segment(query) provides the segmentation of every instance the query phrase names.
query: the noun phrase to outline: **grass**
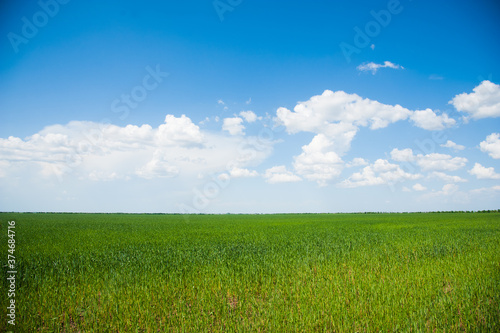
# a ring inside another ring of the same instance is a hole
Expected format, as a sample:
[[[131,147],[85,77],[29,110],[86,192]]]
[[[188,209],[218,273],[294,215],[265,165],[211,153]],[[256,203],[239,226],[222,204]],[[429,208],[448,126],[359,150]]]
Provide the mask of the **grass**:
[[[177,215],[75,214],[29,214],[1,213],[2,285],[7,288],[6,273],[7,220],[16,220],[17,289],[16,294],[16,332],[345,332],[461,332],[500,332],[500,213],[349,214],[229,215],[192,215],[187,218]],[[0,331],[10,329],[5,314],[1,316]],[[6,312],[7,300],[3,295],[2,311]]]

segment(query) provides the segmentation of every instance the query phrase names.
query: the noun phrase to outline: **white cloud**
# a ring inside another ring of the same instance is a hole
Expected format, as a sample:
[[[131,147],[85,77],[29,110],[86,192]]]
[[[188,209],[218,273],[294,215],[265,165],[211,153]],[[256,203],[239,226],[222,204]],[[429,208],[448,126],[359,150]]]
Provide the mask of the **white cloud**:
[[[136,175],[143,178],[147,179],[160,178],[167,178],[176,176],[179,174],[179,170],[177,166],[172,165],[165,154],[162,154],[160,150],[156,150],[154,154],[152,159],[145,165],[136,170]]]
[[[454,171],[464,167],[468,160],[462,157],[454,157],[445,154],[433,153],[425,155],[419,154],[414,156],[412,149],[407,148],[402,150],[396,148],[391,151],[391,158],[396,161],[401,162],[413,162],[417,164],[423,171],[442,170],[447,171]]]
[[[298,176],[287,170],[285,166],[281,165],[283,166],[277,166],[267,169],[264,174],[264,177],[268,183],[274,184],[276,183],[295,182],[303,180]]]
[[[303,102],[299,102],[295,107],[293,112],[285,108],[279,108],[277,111],[277,118],[278,122],[284,125],[289,133],[296,133],[302,131],[317,133],[327,133],[331,124],[349,124],[353,126],[370,126],[371,129],[383,128],[396,121],[407,119],[411,111],[398,105],[395,106],[387,105],[368,99],[364,99],[356,94],[349,94],[342,91],[335,91],[326,90],[322,95],[313,96],[310,100]],[[352,126],[347,130],[353,131]]]
[[[439,195],[441,195],[448,196],[457,193],[459,189],[458,185],[454,184],[447,184],[443,186],[441,191],[439,191],[435,194]]]
[[[496,186],[489,187],[485,187],[471,190],[470,193],[473,194],[481,194],[486,193],[491,194],[497,191],[500,191],[500,185],[496,185]]]
[[[243,168],[242,168],[235,167],[231,169],[229,175],[233,178],[240,178],[255,177],[259,175],[257,171]]]
[[[413,113],[409,118],[414,122],[416,126],[422,128],[426,130],[442,130],[448,127],[455,125],[456,121],[453,119],[448,117],[448,115],[446,114],[437,115],[435,112],[430,109],[424,110],[418,110]]]
[[[436,153],[433,153],[425,155],[417,155],[417,163],[421,168],[424,171],[434,170],[453,171],[457,170],[465,166],[468,160],[462,157],[453,157],[449,155]]]
[[[439,146],[452,149],[456,151],[460,150],[464,150],[465,148],[465,146],[457,144],[454,142],[450,140],[446,140],[448,141],[444,144],[442,144]]]
[[[389,163],[387,160],[379,159],[372,164],[363,168],[361,172],[354,173],[350,177],[339,184],[341,186],[351,188],[363,186],[369,186],[387,184],[392,184],[407,180],[415,180],[421,178],[422,176],[418,174],[411,174],[403,171],[399,165]]]
[[[488,179],[495,180],[500,179],[500,174],[496,173],[493,167],[488,167],[488,168],[483,166],[479,163],[475,163],[474,167],[470,170],[468,171],[470,175],[476,176],[477,179]]]
[[[389,61],[386,61],[382,64],[377,64],[373,62],[365,63],[361,64],[356,68],[360,71],[371,71],[373,75],[374,74],[381,68],[405,69],[401,66],[393,63]],[[373,46],[372,50],[375,47]]]
[[[333,144],[332,140],[322,134],[318,134],[313,139],[311,143],[302,147],[303,152],[298,156],[295,157],[294,166],[296,172],[308,180],[315,181],[320,185],[323,186],[330,180],[339,176],[343,168],[343,160],[332,150]]]
[[[414,112],[399,105],[388,105],[372,100],[363,98],[356,94],[349,94],[342,91],[335,91],[325,90],[322,95],[313,96],[307,101],[298,103],[292,111],[282,107],[277,110],[276,122],[280,125],[284,125],[288,133],[292,134],[300,132],[311,132],[317,134],[323,134],[330,138],[334,143],[332,150],[341,156],[349,150],[352,141],[360,127],[368,127],[373,130],[386,127],[392,123],[410,118],[418,127],[430,130],[442,129],[452,125],[456,122],[445,114],[437,115],[430,109]]]
[[[246,121],[250,123],[255,122],[258,118],[256,114],[252,111],[241,111],[239,115],[245,119],[245,121]]]
[[[481,142],[480,144],[480,148],[482,152],[488,153],[492,158],[496,159],[500,159],[500,134],[498,133],[493,133],[488,136],[487,136],[486,140]]]
[[[496,117],[500,117],[500,86],[487,80],[485,80],[473,89],[473,93],[468,94],[464,93],[455,96],[448,104],[451,104],[459,111],[468,113],[473,119],[478,119]]]
[[[449,175],[443,172],[433,171],[429,176],[429,178],[438,178],[447,183],[452,183],[467,182],[467,180],[462,178],[458,176],[455,176]]]
[[[0,177],[18,176],[35,178],[55,176],[61,180],[65,177],[76,179],[87,179],[98,181],[137,178],[153,179],[179,176],[195,179],[197,174],[217,173],[227,169],[227,163],[231,162],[236,176],[244,176],[244,166],[256,166],[271,154],[274,142],[260,138],[235,136],[231,137],[208,132],[202,132],[187,116],[175,117],[169,114],[165,119],[165,123],[156,128],[146,125],[139,126],[129,125],[122,127],[114,125],[74,121],[64,125],[52,125],[25,139],[10,137],[6,139],[0,138]],[[249,171],[251,176],[256,175]]]
[[[179,119],[172,115],[167,115],[165,118],[165,123],[159,126],[156,136],[157,141],[159,145],[179,145],[188,147],[191,146],[199,146],[204,140],[203,136],[200,131],[200,128],[191,121],[192,120],[184,115],[182,115]],[[138,128],[136,126],[128,125],[123,129],[117,126],[111,126],[107,129],[115,129],[117,135],[121,137],[125,134],[121,132],[128,132],[125,137],[134,138],[138,137],[142,138],[146,138],[151,128],[149,125]]]
[[[408,148],[401,150],[394,148],[391,152],[390,154],[392,159],[399,162],[410,162],[414,161],[416,157],[413,154],[413,153],[412,149]]]
[[[223,124],[222,129],[227,131],[232,135],[244,135],[244,131],[245,127],[242,125],[243,119],[238,117],[233,117],[235,118],[226,118],[223,120]]]
[[[412,187],[414,189],[412,190],[419,191],[425,191],[427,188],[422,185],[418,183],[416,184]]]
[[[313,96],[307,101],[298,103],[292,111],[282,107],[278,108],[275,120],[277,124],[284,125],[288,133],[309,132],[317,134],[308,146],[303,146],[311,150],[316,149],[315,154],[316,158],[312,158],[312,154],[304,151],[301,155],[295,157],[295,169],[297,173],[307,179],[316,181],[322,185],[339,175],[342,169],[342,163],[330,161],[335,160],[334,155],[339,158],[349,150],[353,139],[360,127],[368,127],[373,130],[386,127],[392,123],[410,118],[416,125],[424,129],[431,130],[441,129],[456,124],[454,120],[449,118],[446,114],[436,115],[432,110],[428,109],[421,111],[411,111],[399,105],[387,105],[369,99],[363,98],[356,94],[349,94],[342,91],[335,91],[325,90],[322,95]],[[326,146],[319,151],[316,147],[320,141]],[[330,162],[325,163],[325,154],[329,154]]]
[[[285,108],[278,108],[277,113],[276,122],[286,127],[287,132],[291,134],[303,131],[318,134],[323,134],[331,138],[334,143],[333,150],[340,155],[349,150],[351,142],[358,130],[358,126],[370,126],[371,129],[377,129],[385,127],[394,122],[406,119],[410,116],[411,111],[404,108],[399,105],[393,106],[362,98],[355,94],[348,94],[342,91],[334,92],[327,89],[322,95],[314,96],[309,100],[305,102],[299,102],[292,111]]]
[[[364,158],[354,158],[352,161],[346,164],[346,167],[352,167],[361,166],[365,166],[369,164]]]

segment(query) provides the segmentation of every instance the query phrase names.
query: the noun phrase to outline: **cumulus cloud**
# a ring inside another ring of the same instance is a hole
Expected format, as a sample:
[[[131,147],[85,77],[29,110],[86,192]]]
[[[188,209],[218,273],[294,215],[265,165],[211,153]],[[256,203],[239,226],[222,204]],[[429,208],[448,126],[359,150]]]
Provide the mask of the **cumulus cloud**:
[[[140,177],[147,179],[160,178],[165,178],[177,176],[179,173],[179,169],[170,162],[165,154],[163,154],[160,150],[156,150],[154,154],[152,159],[143,166],[137,169],[135,173]]]
[[[324,186],[330,180],[340,175],[344,164],[342,160],[332,149],[333,141],[323,134],[318,134],[313,139],[311,143],[302,147],[303,152],[298,156],[295,157],[294,166],[295,171],[300,175],[309,180],[318,182],[319,186]]]
[[[437,178],[447,183],[452,183],[467,182],[467,180],[455,175],[449,175],[443,172],[435,171],[428,176],[430,178]]]
[[[449,155],[436,153],[433,153],[425,155],[418,155],[417,163],[423,171],[435,170],[450,171],[454,171],[459,169],[465,166],[468,160],[463,157],[453,157]]]
[[[355,158],[344,166],[348,167],[365,166],[369,164],[364,158]]]
[[[283,125],[288,133],[308,132],[316,134],[310,145],[304,146],[302,154],[295,157],[295,171],[306,179],[316,181],[322,185],[339,175],[344,163],[336,161],[349,150],[352,142],[360,127],[368,127],[373,130],[380,129],[399,121],[410,119],[416,126],[429,130],[436,130],[455,125],[455,121],[444,114],[438,115],[429,109],[421,111],[411,111],[399,105],[388,105],[353,94],[349,94],[343,91],[335,91],[326,90],[320,95],[314,96],[304,102],[299,102],[292,111],[283,107],[278,108],[275,120],[278,125]],[[320,143],[324,146],[317,148]],[[315,154],[310,153],[315,149]],[[306,146],[309,152],[305,152]]]
[[[250,123],[255,122],[258,118],[256,114],[252,111],[241,111],[239,115],[246,121]]]
[[[422,128],[426,130],[442,130],[449,127],[455,125],[456,121],[453,119],[448,117],[448,115],[446,114],[437,115],[435,112],[430,109],[424,110],[418,110],[413,113],[410,118],[416,126]]]
[[[346,187],[351,188],[363,186],[369,186],[387,184],[392,184],[408,180],[415,180],[423,177],[419,174],[411,174],[402,170],[399,165],[390,163],[387,160],[379,159],[372,164],[363,168],[361,172],[354,173],[350,177],[339,184],[342,187]]]
[[[303,180],[298,176],[296,175],[292,172],[287,170],[285,166],[281,165],[282,166],[275,166],[266,170],[264,174],[264,178],[266,179],[266,182],[273,184],[278,183],[295,182]]]
[[[149,179],[183,176],[194,177],[199,173],[216,173],[226,169],[227,163],[232,162],[234,176],[245,176],[244,166],[258,165],[271,154],[274,142],[260,138],[235,136],[229,137],[219,134],[201,131],[187,116],[176,117],[172,115],[166,115],[164,123],[156,128],[146,125],[139,126],[129,125],[123,127],[107,124],[74,121],[64,125],[52,125],[25,139],[12,137],[0,139],[0,178],[14,175],[52,177],[60,178],[72,175],[73,179],[89,179],[95,181],[126,179],[133,177]],[[248,171],[247,176],[255,176],[255,173]]]
[[[418,183],[416,184],[412,187],[414,189],[412,190],[419,191],[425,191],[427,188],[424,186]]]
[[[229,175],[233,178],[238,178],[255,177],[259,175],[257,171],[253,170],[245,169],[247,168],[241,168],[235,167],[231,169]]]
[[[480,148],[482,152],[488,153],[492,158],[496,159],[500,159],[500,133],[493,133],[488,136],[487,136],[486,140],[481,142],[480,144]]]
[[[407,148],[402,150],[400,150],[396,148],[395,148],[390,152],[391,157],[394,161],[403,162],[410,162],[414,161],[416,157],[414,155],[412,149]]]
[[[439,146],[452,149],[456,151],[460,150],[464,150],[465,148],[465,146],[457,144],[454,142],[450,140],[446,140],[448,141],[444,144],[442,144]]]
[[[402,150],[396,148],[391,151],[391,158],[396,161],[403,162],[413,162],[417,164],[423,171],[431,171],[435,170],[444,171],[454,171],[464,167],[468,160],[463,157],[453,157],[449,155],[445,154],[433,153],[425,155],[422,154],[414,155],[412,149],[407,148]]]
[[[464,93],[457,95],[448,103],[451,104],[459,111],[467,113],[471,118],[476,119],[500,117],[500,86],[486,79],[473,89],[473,92],[468,94]]]
[[[293,112],[285,108],[279,108],[277,112],[277,120],[286,127],[289,133],[296,133],[302,131],[317,133],[328,133],[330,125],[335,123],[340,124],[349,124],[355,126],[370,126],[371,129],[377,129],[385,127],[392,123],[406,119],[411,115],[411,111],[398,105],[393,106],[384,104],[365,98],[365,99],[356,94],[349,94],[342,91],[335,91],[325,90],[322,95],[313,96],[311,99],[305,102],[299,102],[295,107]],[[347,131],[352,131],[352,128],[348,128]]]
[[[447,184],[443,186],[441,191],[436,192],[437,195],[441,195],[448,196],[457,193],[459,189],[458,185],[454,184]]]
[[[223,124],[222,129],[229,132],[232,135],[244,135],[244,131],[245,127],[242,125],[243,119],[238,117],[233,117],[235,118],[226,118],[223,120]]]
[[[389,61],[386,61],[382,64],[378,64],[373,62],[363,63],[356,68],[360,71],[371,71],[373,75],[381,68],[383,68],[404,69],[405,68],[401,66],[393,63]]]
[[[496,185],[496,186],[489,187],[485,187],[471,190],[470,193],[476,195],[485,193],[488,194],[494,194],[494,192],[500,191],[500,185]]]
[[[159,126],[156,136],[157,141],[159,145],[167,145],[196,146],[200,145],[204,140],[199,127],[192,122],[191,119],[183,115],[179,119],[172,115],[167,115],[165,118],[165,123]],[[147,136],[147,132],[151,130],[151,126],[143,126],[146,128],[137,128],[137,126],[130,126],[125,127],[125,132],[128,128],[128,137],[134,137],[138,136],[142,138]],[[117,134],[120,135],[121,129],[117,126],[111,126],[107,128],[116,129]]]
[[[277,110],[276,123],[285,126],[288,133],[309,132],[317,134],[324,134],[333,140],[335,144],[333,148],[340,156],[350,149],[350,145],[360,127],[368,127],[373,130],[386,127],[392,123],[409,119],[418,127],[429,130],[437,130],[454,125],[456,121],[450,118],[445,114],[437,115],[430,109],[420,111],[411,111],[399,105],[389,105],[365,98],[363,98],[356,94],[349,94],[342,91],[335,91],[325,90],[322,95],[313,96],[307,101],[298,103],[292,111],[282,107]]]
[[[496,180],[500,179],[500,174],[496,173],[493,167],[485,167],[483,166],[479,163],[475,163],[474,167],[470,170],[468,171],[470,175],[476,176],[477,179],[487,179]]]

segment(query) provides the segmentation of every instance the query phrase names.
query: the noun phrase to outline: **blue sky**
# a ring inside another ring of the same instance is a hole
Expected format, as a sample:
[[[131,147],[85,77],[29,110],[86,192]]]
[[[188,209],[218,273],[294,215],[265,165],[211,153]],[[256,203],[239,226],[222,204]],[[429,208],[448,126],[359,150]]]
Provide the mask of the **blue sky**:
[[[500,196],[500,46],[498,42],[500,5],[493,1],[317,1],[129,1],[42,0],[21,2],[7,1],[0,6],[0,50],[0,211],[166,212],[221,213],[471,210],[497,209]]]

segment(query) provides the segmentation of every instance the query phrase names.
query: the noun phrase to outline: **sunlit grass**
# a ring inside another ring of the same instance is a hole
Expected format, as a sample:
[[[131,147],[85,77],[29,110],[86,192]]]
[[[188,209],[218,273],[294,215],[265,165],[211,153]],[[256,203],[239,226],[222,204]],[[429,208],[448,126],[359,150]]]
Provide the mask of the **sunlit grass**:
[[[7,244],[5,228],[7,220],[16,220],[16,254],[18,265],[16,304],[16,332],[131,332],[262,331],[273,332],[296,331],[340,332],[459,331],[500,332],[500,213],[473,214],[447,213],[411,214],[193,215],[188,218],[178,215],[66,214],[4,214],[0,215],[2,244]],[[0,323],[2,331],[8,325],[4,318]],[[6,255],[2,254],[3,277]]]

